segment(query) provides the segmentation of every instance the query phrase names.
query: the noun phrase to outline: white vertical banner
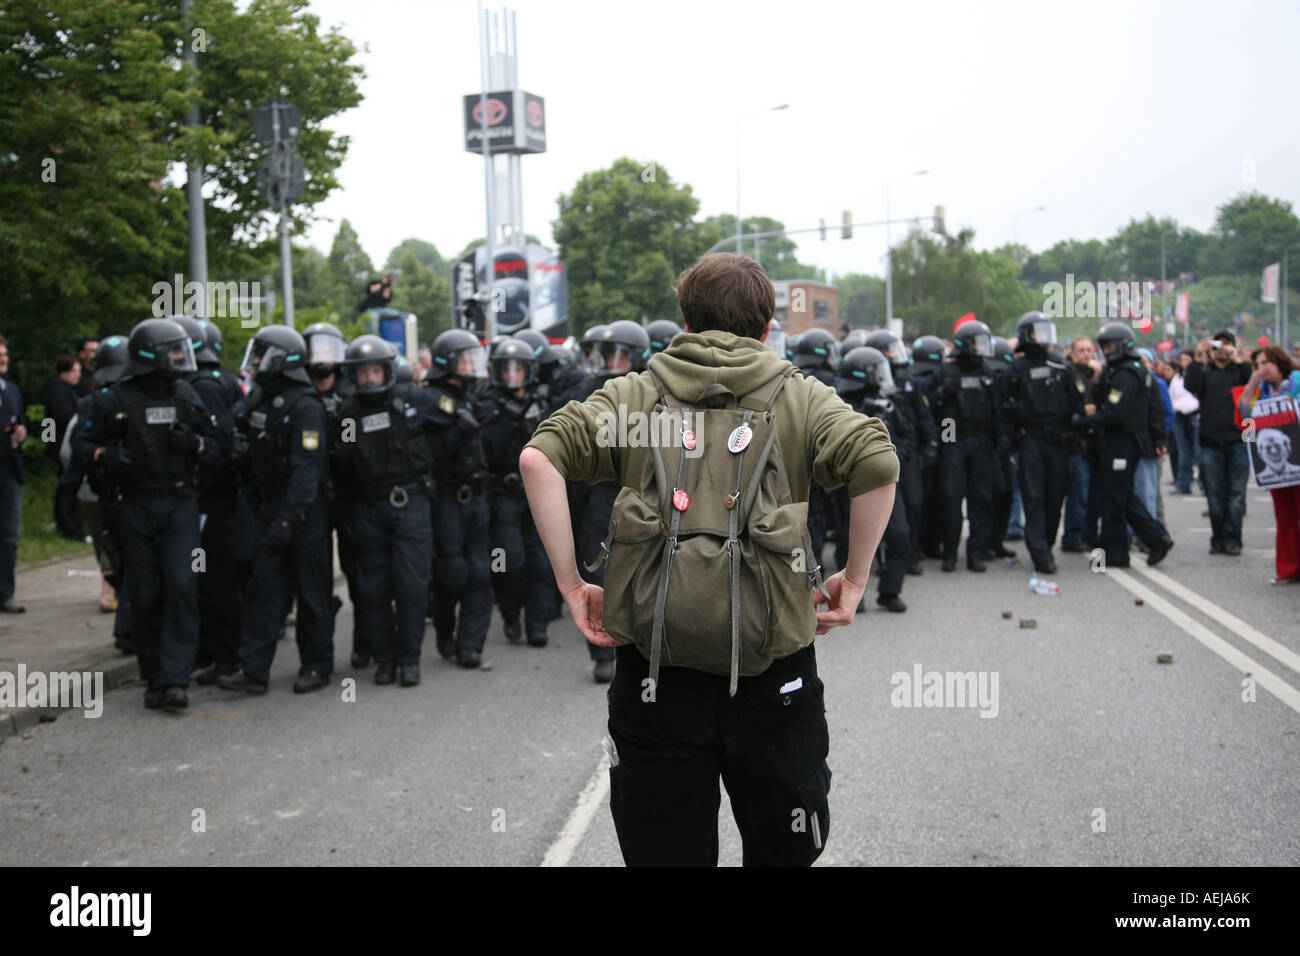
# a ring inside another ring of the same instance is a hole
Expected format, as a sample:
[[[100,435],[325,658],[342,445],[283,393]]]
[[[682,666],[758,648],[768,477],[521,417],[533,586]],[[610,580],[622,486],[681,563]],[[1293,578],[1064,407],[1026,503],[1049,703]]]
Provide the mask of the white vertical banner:
[[[1190,307],[1190,293],[1183,293],[1176,296],[1175,317],[1178,323],[1187,323],[1189,317]]]
[[[1275,263],[1265,267],[1262,273],[1261,282],[1261,300],[1268,303],[1278,303],[1280,263]]]

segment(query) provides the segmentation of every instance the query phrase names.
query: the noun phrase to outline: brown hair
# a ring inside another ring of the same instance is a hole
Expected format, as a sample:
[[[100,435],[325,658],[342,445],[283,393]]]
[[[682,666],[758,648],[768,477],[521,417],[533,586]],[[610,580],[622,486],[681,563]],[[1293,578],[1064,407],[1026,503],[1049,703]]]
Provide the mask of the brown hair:
[[[68,372],[75,366],[79,364],[77,359],[72,356],[66,355],[60,355],[56,360],[55,368],[56,374],[62,374]]]
[[[680,274],[673,288],[684,321],[691,332],[717,330],[755,339],[762,338],[774,313],[775,292],[771,282],[759,263],[747,256],[731,253],[716,253],[702,257]]]
[[[1281,346],[1273,344],[1256,349],[1251,356],[1252,365],[1262,353],[1268,361],[1273,362],[1278,368],[1284,378],[1289,377],[1296,369],[1295,363]]]

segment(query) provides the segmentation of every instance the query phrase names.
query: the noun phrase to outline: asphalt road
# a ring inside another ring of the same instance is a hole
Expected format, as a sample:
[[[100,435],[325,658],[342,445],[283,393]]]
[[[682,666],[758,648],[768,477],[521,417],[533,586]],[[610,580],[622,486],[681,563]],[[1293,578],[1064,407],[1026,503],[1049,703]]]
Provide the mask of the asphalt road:
[[[1132,571],[1093,571],[1088,555],[1061,555],[1058,597],[1030,594],[1028,565],[991,564],[987,573],[940,573],[936,561],[906,583],[904,616],[873,609],[817,642],[831,729],[832,819],[823,865],[1299,865],[1300,843],[1300,586],[1271,587],[1273,522],[1269,497],[1251,488],[1243,557],[1211,557],[1202,498],[1166,496],[1167,519],[1177,545],[1154,576],[1137,560]],[[143,709],[138,687],[110,692],[101,719],[69,714],[0,743],[0,864],[449,865],[621,865],[600,771],[605,691],[593,683],[583,643],[567,617],[554,623],[548,649],[509,645],[495,620],[482,672],[463,672],[439,659],[428,636],[422,686],[375,687],[368,673],[357,675],[354,703],[338,687],[301,697],[289,691],[297,663],[292,641],[280,644],[269,695],[257,699],[194,687],[188,712],[174,717]],[[974,672],[999,691],[992,707],[894,707],[896,672],[910,676],[921,671]],[[723,794],[721,863],[739,864],[741,846]],[[353,677],[340,641],[338,680]],[[350,634],[350,606],[344,606],[338,633]]]

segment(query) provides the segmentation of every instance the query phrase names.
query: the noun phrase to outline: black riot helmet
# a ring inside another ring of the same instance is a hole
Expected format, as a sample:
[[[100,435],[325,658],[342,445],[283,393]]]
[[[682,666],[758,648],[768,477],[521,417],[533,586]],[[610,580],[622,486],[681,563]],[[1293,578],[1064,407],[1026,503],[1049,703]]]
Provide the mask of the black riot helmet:
[[[487,356],[486,351],[472,332],[464,329],[450,329],[439,334],[432,346],[432,363],[429,374],[430,378],[457,377],[463,379],[484,379],[487,374]]]
[[[156,371],[161,372],[165,378],[176,379],[197,370],[197,365],[190,336],[178,322],[164,318],[149,318],[137,324],[131,333],[128,341],[129,363],[126,373],[127,377],[141,377]]]
[[[515,333],[514,339],[525,343],[531,348],[536,362],[535,379],[544,384],[549,384],[556,372],[564,362],[564,358],[561,354],[562,350],[552,347],[546,336],[536,329],[528,328]]]
[[[1014,359],[1014,352],[1009,340],[1000,336],[994,336],[993,340],[995,364],[999,365],[1004,364],[1010,364]]]
[[[345,373],[359,395],[369,397],[384,397],[398,380],[397,351],[394,345],[381,337],[369,334],[360,336],[347,346],[342,363]],[[370,370],[369,366],[378,366],[382,371],[382,376],[377,378]]]
[[[821,328],[812,328],[800,335],[794,343],[792,361],[798,368],[806,370],[821,367],[832,367],[837,360],[836,343],[830,332]]]
[[[204,332],[204,349],[195,356],[200,364],[208,363],[214,365],[219,365],[224,355],[224,346],[223,335],[219,327],[216,323],[206,319],[200,319]]]
[[[344,361],[347,343],[343,333],[333,324],[326,322],[319,322],[309,326],[302,332],[308,354],[308,372],[314,378],[323,379],[336,372],[340,364]]]
[[[1056,324],[1041,311],[1030,311],[1021,316],[1016,325],[1017,348],[1028,356],[1043,356],[1049,347],[1057,342]]]
[[[1135,357],[1135,341],[1131,327],[1127,324],[1122,322],[1111,322],[1102,327],[1096,338],[1098,346],[1108,364],[1116,364],[1126,359]]]
[[[656,354],[665,350],[671,343],[675,336],[682,333],[683,329],[675,323],[667,319],[660,319],[650,323],[645,327],[650,340],[651,355]]]
[[[305,384],[312,384],[307,371],[307,348],[302,335],[290,327],[276,324],[262,328],[248,344],[240,369],[252,372],[259,381],[264,382],[278,376]]]
[[[912,361],[917,364],[930,363],[936,365],[942,363],[946,350],[942,340],[934,335],[924,335],[915,340],[912,346]]]
[[[889,360],[883,352],[871,346],[859,346],[850,350],[841,361],[836,384],[837,391],[842,394],[852,394],[862,392],[872,397],[889,395],[896,391]]]
[[[490,376],[492,384],[509,389],[521,388],[535,381],[537,364],[532,347],[525,341],[512,337],[501,343],[494,351],[490,360]]]
[[[910,363],[911,357],[902,340],[887,330],[878,330],[866,335],[865,345],[883,353],[894,371],[905,369]]]
[[[643,371],[651,354],[650,338],[645,328],[630,320],[617,320],[606,327],[599,340],[599,353],[603,369],[619,374],[626,371]],[[623,356],[627,360],[624,368]]]
[[[185,315],[179,315],[169,317],[184,329],[189,337],[195,354],[196,365],[218,364],[215,362],[205,361],[203,354],[206,344],[206,334],[203,326],[206,321]]]
[[[110,385],[121,379],[127,370],[129,362],[129,354],[127,338],[119,335],[112,335],[100,341],[92,360],[93,382],[105,386]]]
[[[994,357],[994,348],[992,332],[986,324],[977,320],[964,322],[954,333],[954,355],[959,359],[981,359]]]
[[[841,355],[846,356],[854,349],[870,344],[868,336],[873,334],[864,329],[858,328],[854,328],[840,340],[839,345]]]
[[[414,384],[414,371],[409,361],[400,355],[395,357],[395,380],[396,384]]]
[[[604,324],[597,324],[585,331],[581,339],[581,348],[583,355],[583,364],[589,369],[598,369],[602,367],[600,362],[599,345],[600,340],[608,326]]]

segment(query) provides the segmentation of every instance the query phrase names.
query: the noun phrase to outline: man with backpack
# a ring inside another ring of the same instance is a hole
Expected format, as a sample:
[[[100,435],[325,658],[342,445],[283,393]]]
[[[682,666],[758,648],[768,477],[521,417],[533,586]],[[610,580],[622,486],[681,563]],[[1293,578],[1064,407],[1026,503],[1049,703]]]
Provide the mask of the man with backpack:
[[[719,776],[727,787],[749,865],[808,865],[821,854],[829,827],[829,739],[813,637],[852,620],[866,584],[870,563],[892,509],[899,461],[882,422],[854,413],[828,386],[803,374],[762,344],[773,316],[775,293],[762,268],[749,257],[721,252],[704,257],[679,277],[675,289],[686,330],[642,372],[612,379],[583,402],[571,402],[542,423],[519,459],[529,503],[561,591],[582,634],[593,644],[617,647],[617,665],[608,700],[611,807],[624,859],[630,865],[717,865]],[[565,477],[589,482],[622,480],[601,555],[608,561],[604,590],[579,578],[565,505]],[[852,501],[848,566],[822,582],[807,530],[807,492],[812,479],[831,489],[847,484]]]

